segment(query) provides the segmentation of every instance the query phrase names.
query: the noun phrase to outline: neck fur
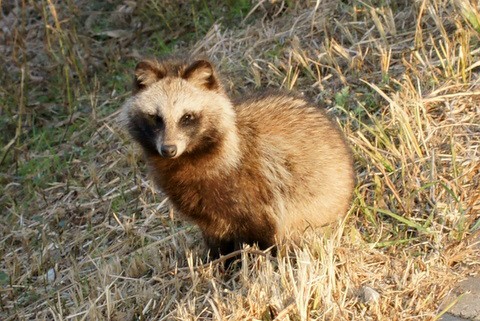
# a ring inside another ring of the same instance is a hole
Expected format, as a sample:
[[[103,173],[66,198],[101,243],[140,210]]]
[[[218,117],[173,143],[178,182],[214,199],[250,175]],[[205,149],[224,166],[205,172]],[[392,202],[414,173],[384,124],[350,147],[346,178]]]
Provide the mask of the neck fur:
[[[223,168],[229,171],[235,169],[238,165],[240,161],[241,156],[240,147],[240,138],[237,126],[235,122],[233,122],[229,129],[228,127],[225,132],[225,137],[222,143],[221,151],[221,155],[223,163]]]

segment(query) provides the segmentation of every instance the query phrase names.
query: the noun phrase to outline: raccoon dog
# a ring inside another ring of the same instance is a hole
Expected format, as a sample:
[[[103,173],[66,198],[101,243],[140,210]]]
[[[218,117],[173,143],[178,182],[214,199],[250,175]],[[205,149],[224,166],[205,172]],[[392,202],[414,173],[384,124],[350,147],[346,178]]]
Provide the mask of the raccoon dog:
[[[320,227],[343,216],[349,208],[354,182],[351,154],[341,132],[320,108],[299,97],[284,93],[263,93],[232,101],[224,90],[212,64],[206,60],[166,60],[142,60],[135,69],[134,93],[123,106],[123,118],[132,137],[142,148],[154,182],[166,193],[176,209],[186,218],[199,226],[212,256],[228,253],[240,247],[242,243],[255,244],[264,249],[293,235],[298,235],[310,227]]]

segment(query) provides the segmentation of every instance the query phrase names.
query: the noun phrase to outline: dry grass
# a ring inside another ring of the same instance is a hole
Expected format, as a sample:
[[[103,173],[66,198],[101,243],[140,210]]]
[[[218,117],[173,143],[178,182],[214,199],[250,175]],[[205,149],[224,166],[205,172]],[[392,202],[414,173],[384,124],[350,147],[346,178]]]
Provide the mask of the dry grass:
[[[436,320],[442,314],[438,307],[456,280],[479,272],[480,186],[480,4],[466,0],[366,1],[226,1],[224,5],[209,5],[210,1],[98,1],[3,1],[0,19],[0,122],[2,129],[0,157],[0,257],[0,320]],[[157,55],[169,52],[208,53],[228,75],[228,87],[237,94],[269,86],[298,90],[325,104],[338,119],[354,150],[358,179],[353,205],[347,218],[325,235],[306,235],[303,246],[274,257],[250,248],[242,253],[242,266],[226,274],[219,262],[207,262],[204,247],[197,229],[177,220],[165,200],[148,182],[139,153],[115,122],[116,112],[128,93],[131,71],[139,55]],[[380,294],[378,300],[367,300],[371,288]]]

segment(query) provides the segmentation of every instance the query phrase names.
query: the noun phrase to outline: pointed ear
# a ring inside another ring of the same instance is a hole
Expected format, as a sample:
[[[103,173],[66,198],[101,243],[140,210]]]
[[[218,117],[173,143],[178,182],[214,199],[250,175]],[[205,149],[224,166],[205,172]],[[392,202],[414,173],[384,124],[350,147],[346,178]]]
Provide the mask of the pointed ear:
[[[159,68],[156,62],[149,60],[145,60],[138,63],[135,69],[135,73],[134,86],[135,91],[139,91],[149,86],[159,80],[163,78],[165,75]]]
[[[187,67],[183,73],[182,78],[199,87],[204,88],[210,90],[215,90],[220,87],[219,82],[216,76],[212,65],[209,61],[205,60],[197,60]]]

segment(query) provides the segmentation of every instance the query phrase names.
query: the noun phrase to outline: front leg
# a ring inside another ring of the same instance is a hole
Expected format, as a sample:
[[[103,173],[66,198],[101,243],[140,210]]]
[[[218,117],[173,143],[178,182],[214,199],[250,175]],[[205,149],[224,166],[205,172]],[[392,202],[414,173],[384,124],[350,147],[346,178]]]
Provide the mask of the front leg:
[[[257,238],[261,241],[254,240],[256,241],[249,240],[243,241],[228,239],[221,239],[216,237],[208,236],[205,234],[203,234],[205,242],[209,249],[209,256],[211,260],[219,259],[222,255],[227,255],[235,251],[242,249],[242,244],[257,245],[260,250],[266,250],[270,248],[270,252],[274,257],[276,254],[276,250],[274,238],[266,236],[263,238]],[[239,259],[240,254],[236,255],[225,260],[224,265],[225,269],[229,269],[235,261]]]
[[[240,248],[240,247],[236,241],[232,240],[216,238],[217,237],[208,236],[204,234],[204,239],[210,251],[209,255],[211,259],[218,259],[221,255],[225,255],[231,253]]]

